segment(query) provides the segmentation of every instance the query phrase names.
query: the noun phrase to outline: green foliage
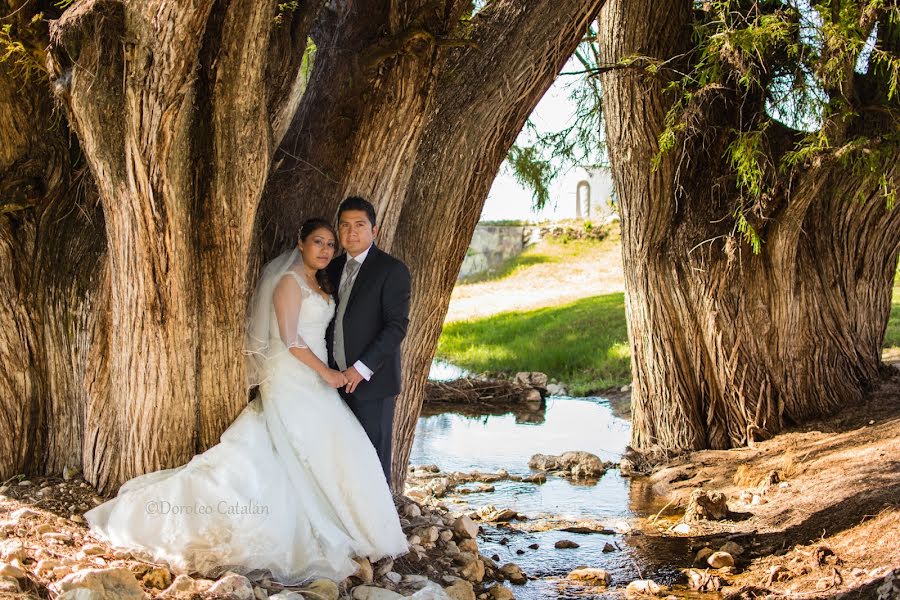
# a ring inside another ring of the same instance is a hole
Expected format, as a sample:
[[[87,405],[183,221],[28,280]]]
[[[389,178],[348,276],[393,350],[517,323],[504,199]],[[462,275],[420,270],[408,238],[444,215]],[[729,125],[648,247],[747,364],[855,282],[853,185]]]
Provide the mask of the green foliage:
[[[820,160],[842,160],[868,181],[889,208],[896,202],[896,190],[883,171],[900,146],[892,134],[833,143],[829,136],[859,117],[847,92],[860,75],[885,84],[885,110],[899,116],[896,103],[900,73],[900,56],[896,55],[897,41],[887,44],[877,35],[879,28],[900,26],[900,8],[883,0],[847,1],[827,0],[763,0],[755,3],[742,0],[716,0],[697,5],[693,34],[694,48],[684,57],[688,67],[651,64],[643,68],[650,74],[666,77],[673,100],[664,129],[658,137],[658,153],[652,166],[656,169],[667,154],[677,151],[696,151],[697,145],[688,147],[687,139],[700,143],[708,133],[697,117],[705,110],[721,110],[723,101],[735,113],[737,126],[729,128],[725,157],[732,174],[733,189],[724,191],[734,198],[735,230],[756,254],[762,250],[762,238],[750,214],[765,215],[771,202],[779,197],[779,182]],[[795,148],[777,155],[766,137],[777,120],[780,129],[793,128],[798,134]]]
[[[8,63],[13,65],[12,74],[17,79],[27,82],[36,74],[43,71],[43,67],[28,50],[21,40],[16,39],[12,24],[5,24],[0,27],[0,63]]]
[[[276,14],[274,18],[275,23],[280,26],[289,18],[291,14],[299,8],[299,0],[290,0],[292,1],[278,3],[276,9]]]
[[[537,210],[546,206],[549,201],[549,184],[552,179],[552,167],[550,162],[542,157],[538,149],[532,146],[522,147],[514,144],[510,149],[507,159],[507,163],[510,167],[514,178],[523,186],[533,191],[533,207]]]
[[[615,293],[582,299],[567,305],[524,312],[511,312],[473,321],[458,322],[445,325],[436,355],[472,372],[494,372],[541,371],[565,383],[572,395],[585,395],[629,383],[631,379],[629,347],[623,293]]]
[[[606,146],[603,131],[602,93],[599,83],[598,72],[600,61],[596,27],[592,25],[573,55],[573,62],[581,67],[577,71],[560,73],[560,77],[568,80],[569,96],[576,108],[576,113],[570,123],[557,131],[548,132],[542,131],[530,119],[526,124],[515,146],[520,152],[527,151],[538,161],[543,163],[541,170],[530,169],[520,173],[520,167],[530,167],[527,163],[515,162],[512,151],[507,159],[506,166],[520,183],[533,192],[533,209],[543,208],[549,199],[549,187],[560,174],[574,167],[582,167],[589,170],[607,166]]]

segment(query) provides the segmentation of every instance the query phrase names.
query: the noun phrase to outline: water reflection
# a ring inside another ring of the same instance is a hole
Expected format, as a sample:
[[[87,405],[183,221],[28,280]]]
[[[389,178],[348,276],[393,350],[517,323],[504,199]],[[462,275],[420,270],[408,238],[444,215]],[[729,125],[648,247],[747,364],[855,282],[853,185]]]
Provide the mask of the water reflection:
[[[628,441],[630,433],[629,421],[614,416],[608,403],[600,399],[548,398],[542,417],[534,415],[534,411],[522,411],[518,419],[515,413],[466,415],[457,413],[445,413],[422,417],[419,421],[411,456],[411,464],[436,464],[445,471],[497,470],[502,468],[516,474],[529,474],[528,461],[533,454],[559,454],[571,450],[583,450],[595,454],[604,460],[616,462]]]
[[[485,472],[503,469],[515,475],[529,475],[528,461],[533,454],[559,454],[572,450],[586,450],[606,461],[617,462],[630,439],[627,402],[612,403],[600,398],[575,399],[550,397],[546,402],[546,411],[511,411],[511,407],[461,407],[458,412],[437,412],[447,408],[431,406],[419,421],[411,457],[412,465],[436,464],[444,471]],[[530,575],[542,578],[515,589],[516,599],[621,597],[622,587],[635,578],[653,578],[661,584],[672,584],[678,577],[678,569],[691,554],[685,538],[664,538],[646,535],[581,534],[558,531],[519,531],[502,526],[485,525],[479,544],[484,555],[496,555],[499,563],[516,562]],[[493,482],[494,491],[452,495],[442,499],[451,509],[468,510],[491,504],[499,508],[511,508],[533,520],[548,516],[573,520],[594,519],[613,529],[630,518],[656,514],[663,506],[646,483],[622,477],[617,470],[609,470],[595,485],[582,485],[551,475],[544,485],[510,481]],[[564,577],[579,564],[602,568],[610,573],[614,582],[609,590],[574,588]],[[579,543],[578,549],[560,550],[553,547],[556,541],[565,538]]]

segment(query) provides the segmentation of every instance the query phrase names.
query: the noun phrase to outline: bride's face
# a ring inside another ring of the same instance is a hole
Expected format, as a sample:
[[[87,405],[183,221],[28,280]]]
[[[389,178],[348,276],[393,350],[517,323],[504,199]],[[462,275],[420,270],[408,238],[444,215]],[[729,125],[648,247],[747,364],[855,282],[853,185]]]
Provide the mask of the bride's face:
[[[317,270],[325,268],[334,256],[336,243],[335,239],[331,232],[325,228],[320,228],[310,233],[305,239],[299,242],[299,249],[302,254],[303,262],[309,267]]]

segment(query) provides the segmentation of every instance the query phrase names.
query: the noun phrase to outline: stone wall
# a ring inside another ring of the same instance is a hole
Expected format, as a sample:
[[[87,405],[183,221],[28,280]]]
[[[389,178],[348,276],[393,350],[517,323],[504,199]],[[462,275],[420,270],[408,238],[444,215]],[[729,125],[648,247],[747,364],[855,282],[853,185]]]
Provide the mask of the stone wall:
[[[537,226],[477,224],[474,234],[459,274],[459,279],[477,274],[499,266],[505,261],[518,255],[529,245],[536,242],[540,239],[540,232]]]

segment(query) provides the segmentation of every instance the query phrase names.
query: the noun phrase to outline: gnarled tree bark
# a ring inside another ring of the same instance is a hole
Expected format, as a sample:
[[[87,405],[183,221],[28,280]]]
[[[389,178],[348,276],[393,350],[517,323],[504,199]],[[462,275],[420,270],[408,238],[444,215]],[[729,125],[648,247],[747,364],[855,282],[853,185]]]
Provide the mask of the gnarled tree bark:
[[[704,448],[729,448],[761,439],[785,427],[860,401],[867,384],[877,376],[900,240],[900,212],[888,210],[879,195],[878,180],[861,177],[839,159],[839,152],[822,155],[802,170],[782,175],[779,197],[770,201],[758,227],[765,242],[758,256],[736,238],[731,215],[739,199],[732,169],[725,158],[729,135],[744,120],[765,114],[761,106],[740,105],[724,91],[708,98],[694,116],[693,126],[704,135],[684,140],[684,149],[662,155],[657,169],[653,165],[667,113],[676,99],[664,76],[635,68],[608,69],[602,76],[608,147],[620,202],[627,309],[633,373],[633,445],[677,451]],[[610,0],[600,13],[602,62],[612,65],[636,55],[677,67],[691,46],[691,2],[679,1],[657,2]],[[836,148],[857,136],[873,136],[877,130],[897,132],[897,124],[859,106],[861,115],[829,132]],[[767,151],[779,160],[800,135],[775,123],[766,132]],[[892,157],[878,167],[895,186],[900,173]]]

